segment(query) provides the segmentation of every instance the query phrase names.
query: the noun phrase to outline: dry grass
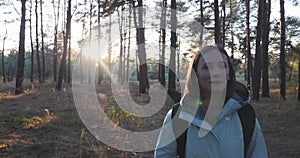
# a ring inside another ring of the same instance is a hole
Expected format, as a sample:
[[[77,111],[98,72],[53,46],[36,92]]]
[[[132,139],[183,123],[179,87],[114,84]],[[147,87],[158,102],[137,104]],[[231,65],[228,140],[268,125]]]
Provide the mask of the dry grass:
[[[65,86],[61,92],[55,91],[53,82],[44,84],[27,84],[25,94],[13,95],[13,84],[0,85],[0,157],[138,157],[153,157],[153,152],[142,153],[124,152],[110,147],[102,143],[93,136],[84,126],[79,117],[74,104],[71,88],[69,85]],[[287,100],[284,101],[279,98],[279,89],[274,88],[270,90],[271,98],[263,98],[259,101],[252,101],[263,130],[270,158],[293,158],[300,157],[300,124],[300,106],[296,99],[296,88],[289,88],[287,91]],[[129,130],[143,131],[155,129],[161,126],[163,118],[169,106],[162,110],[157,114],[150,118],[142,118],[138,123],[137,119],[121,111],[117,107],[110,89],[108,85],[97,86],[98,98],[105,103],[104,108],[113,121],[118,123],[121,127],[131,129]],[[131,93],[136,102],[147,103],[150,99],[146,96],[136,94],[136,88],[133,84],[133,89]]]

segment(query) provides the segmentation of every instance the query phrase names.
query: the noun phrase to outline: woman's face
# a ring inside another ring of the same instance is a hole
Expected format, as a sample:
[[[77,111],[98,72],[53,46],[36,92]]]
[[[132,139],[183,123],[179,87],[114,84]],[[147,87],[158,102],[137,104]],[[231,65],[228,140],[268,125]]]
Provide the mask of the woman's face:
[[[206,92],[210,92],[214,89],[215,90],[222,90],[226,89],[227,82],[229,79],[229,62],[225,54],[221,53],[218,49],[213,49],[203,54],[202,53],[198,63],[197,72],[198,81],[201,86],[201,91]]]

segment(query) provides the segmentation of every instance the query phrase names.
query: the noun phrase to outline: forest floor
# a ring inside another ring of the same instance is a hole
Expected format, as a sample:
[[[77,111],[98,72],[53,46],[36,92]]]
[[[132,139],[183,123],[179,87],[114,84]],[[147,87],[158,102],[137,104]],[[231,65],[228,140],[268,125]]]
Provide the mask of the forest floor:
[[[14,95],[14,83],[0,84],[0,157],[101,157],[133,157],[137,158],[142,157],[153,157],[153,151],[137,153],[121,151],[106,145],[95,138],[86,128],[79,117],[74,101],[71,85],[64,85],[63,90],[59,92],[55,90],[55,84],[49,82],[42,84],[26,84],[25,93],[18,95]],[[252,104],[255,109],[262,128],[267,146],[268,152],[270,158],[300,158],[300,105],[296,100],[296,88],[291,88],[287,90],[287,100],[283,100],[279,98],[279,89],[270,89],[271,98],[261,98],[260,101],[252,101]],[[117,108],[110,112],[110,115],[114,113],[121,118],[124,115],[129,118],[121,120],[116,117],[111,117],[113,121],[123,128],[129,128],[136,131],[152,130],[161,127],[165,115],[170,107],[165,106],[159,113],[150,118],[138,119],[121,113]],[[104,106],[108,111],[117,106],[114,100],[109,86],[104,84],[96,87],[98,98],[101,102],[106,102],[108,106]],[[149,102],[149,97],[136,94],[137,87],[132,85],[131,95],[136,102]]]

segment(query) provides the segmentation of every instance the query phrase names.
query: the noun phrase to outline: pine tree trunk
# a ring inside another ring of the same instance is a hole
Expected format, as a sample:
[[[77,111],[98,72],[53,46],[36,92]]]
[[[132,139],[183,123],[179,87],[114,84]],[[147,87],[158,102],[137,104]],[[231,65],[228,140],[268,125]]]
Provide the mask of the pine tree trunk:
[[[250,39],[251,41],[250,32],[250,0],[246,0],[246,39],[247,45],[246,43],[247,49],[247,85],[248,89],[252,90],[251,89],[252,67],[252,57],[251,52]]]
[[[119,63],[118,78],[118,82],[122,83],[123,82],[122,77],[122,70],[123,54],[123,36],[122,32],[123,26],[123,15],[120,15],[120,11],[118,10],[117,9],[118,16],[119,32],[120,38],[119,57]]]
[[[267,5],[266,0],[263,0],[263,6],[262,17],[264,18],[262,22],[262,43],[262,81],[262,97],[270,97],[269,92],[269,77],[268,73],[269,73],[268,69],[268,65],[269,61],[268,54],[269,34],[269,30],[270,26],[269,22],[270,12],[269,5]]]
[[[226,25],[225,27],[226,23],[226,10],[225,5],[226,7],[226,1],[224,0],[222,0],[222,8],[223,14],[222,18],[223,16],[222,23],[223,21],[222,26],[222,46],[224,49],[225,45],[225,38],[226,40],[225,36],[226,30]]]
[[[158,81],[161,82],[161,70],[162,64],[161,63],[162,59],[161,56],[161,52],[162,48],[160,47],[162,47],[161,42],[162,44],[161,38],[162,40],[162,31],[160,27],[159,34],[159,40],[158,44],[159,42],[159,47],[158,52],[159,50],[158,54],[159,58],[158,69]]]
[[[111,13],[109,13],[109,36],[108,43],[109,41],[108,48],[108,61],[109,69],[108,73],[109,71],[108,78],[109,82],[111,82],[112,64],[111,66],[112,47],[111,32],[112,21],[111,17]]]
[[[253,75],[253,99],[258,101],[259,99],[259,95],[261,79],[261,36],[262,38],[261,34],[262,16],[262,1],[264,0],[258,0],[258,15],[256,35],[256,48],[255,61]]]
[[[138,23],[139,27],[135,27],[137,28],[137,38],[138,50],[139,66],[140,70],[139,75],[139,92],[142,93],[146,93],[149,88],[148,74],[147,67],[146,55],[145,48],[145,28],[143,25],[144,21],[143,20],[143,2],[142,0],[138,0]]]
[[[216,44],[220,44],[220,30],[219,11],[218,0],[214,0],[214,10],[215,18],[215,22],[214,26],[215,26],[214,34],[215,38],[215,42]]]
[[[102,1],[98,0],[98,17],[97,15],[98,23],[98,49],[100,52],[101,36],[101,20],[100,22],[101,18],[101,10],[100,12],[101,6],[101,2]],[[102,79],[103,81],[103,73],[101,57],[99,58],[98,67],[98,83],[100,86]]]
[[[126,28],[127,22],[126,14],[123,12],[122,18],[124,23],[123,26],[123,31],[124,33],[123,40],[122,44],[123,42],[123,55],[122,70],[122,80],[124,83],[125,79],[125,72],[126,66],[125,68],[126,54],[126,46],[127,32]],[[122,10],[125,10],[124,5]]]
[[[233,27],[232,23],[234,23],[233,20],[233,9],[232,2],[233,4],[232,0],[229,1],[230,7],[230,21],[229,23],[230,27],[231,41],[230,48],[231,46],[231,58],[234,59],[234,54],[235,50],[234,45],[234,36],[235,36],[233,32]]]
[[[58,44],[58,38],[57,40],[58,32],[58,26],[60,11],[59,13],[60,5],[60,0],[58,0],[57,11],[57,15],[55,11],[55,6],[53,2],[54,15],[55,21],[54,36],[54,41],[53,56],[53,70],[54,80],[56,83],[57,79],[57,60]]]
[[[3,83],[6,83],[5,72],[5,61],[4,63],[5,59],[3,58],[5,58],[4,54],[5,46],[5,41],[7,37],[7,31],[6,29],[6,33],[3,39],[3,43],[2,56],[2,71]]]
[[[84,38],[83,40],[84,35],[85,25],[85,21],[83,21],[82,26],[82,33],[81,37],[80,50],[80,73],[81,85],[83,82],[83,65],[82,67],[83,53],[82,48],[84,44]]]
[[[90,4],[89,19],[89,48],[91,48],[91,44],[92,32],[92,23],[93,7],[93,0],[90,0]],[[89,54],[88,59],[88,83],[91,84],[91,67],[90,62],[91,64],[91,58]]]
[[[68,50],[69,48],[68,53],[68,68],[67,79],[67,83],[69,83],[70,85],[71,81],[71,53],[72,55],[71,50],[71,27],[70,29],[70,35],[68,36],[69,44]],[[70,22],[71,24],[71,21]]]
[[[163,0],[162,9],[162,15],[161,19],[162,18],[161,22],[162,24],[161,23],[162,39],[162,47],[161,62],[160,61],[161,65],[160,82],[164,87],[166,86],[165,75],[165,56],[166,40],[166,16],[167,4],[167,0]]]
[[[281,98],[286,99],[286,77],[285,58],[285,24],[285,11],[284,0],[280,0],[280,12],[281,16],[280,23],[281,29],[280,27],[281,32],[280,49],[280,92]]]
[[[32,30],[32,7],[33,3],[32,5],[32,0],[30,0],[30,16],[29,20],[30,26],[29,25],[30,29],[30,37],[31,53],[31,73],[30,75],[31,83],[33,83],[34,65],[34,47],[33,43]]]
[[[176,79],[175,72],[176,72],[175,63],[176,52],[177,44],[177,37],[176,33],[177,25],[176,8],[176,0],[171,0],[171,51],[170,55],[169,72],[168,89],[172,90],[176,90],[176,82],[175,77]]]
[[[200,23],[202,28],[200,30],[200,35],[199,46],[202,46],[203,41],[203,37],[204,23],[204,13],[203,15],[204,11],[203,4],[203,0],[201,0],[199,1],[200,5]]]
[[[66,66],[66,58],[67,52],[68,36],[70,35],[71,13],[71,0],[68,0],[68,5],[67,16],[66,33],[64,37],[64,44],[63,53],[61,61],[61,63],[59,71],[58,81],[56,87],[56,89],[60,91],[62,87],[62,83],[64,72],[65,74]]]
[[[42,43],[41,43],[42,59],[42,78],[41,82],[44,83],[45,81],[45,58],[44,43],[44,39],[43,24],[43,13],[42,15],[43,11],[42,6],[43,1],[41,0],[40,1],[40,8],[41,14],[40,12],[41,18],[40,16],[41,24],[41,37]]]
[[[126,81],[129,81],[130,76],[129,75],[129,66],[130,62],[129,64],[130,51],[130,47],[131,41],[130,43],[131,39],[131,19],[132,9],[132,5],[128,6],[130,7],[128,20],[129,20],[128,36],[128,45],[127,52],[128,50],[127,55],[127,62],[126,66],[127,64],[126,73]]]
[[[38,76],[39,82],[42,82],[41,73],[40,57],[39,54],[39,45],[38,30],[38,9],[37,11],[38,6],[38,2],[39,1],[35,0],[35,6],[36,22],[36,55],[37,59],[38,71]]]
[[[24,75],[24,67],[25,57],[24,59],[25,51],[25,26],[26,18],[25,20],[26,6],[26,0],[21,0],[22,5],[21,12],[22,13],[21,18],[20,32],[19,43],[18,61],[17,73],[16,82],[16,87],[15,94],[18,94],[23,93],[24,89],[23,85]]]

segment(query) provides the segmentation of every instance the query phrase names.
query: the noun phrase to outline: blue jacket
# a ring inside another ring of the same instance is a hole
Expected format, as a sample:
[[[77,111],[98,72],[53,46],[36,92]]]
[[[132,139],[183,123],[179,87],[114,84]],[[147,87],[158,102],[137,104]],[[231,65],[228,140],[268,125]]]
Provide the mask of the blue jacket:
[[[213,127],[208,127],[211,125],[204,121],[203,117],[192,117],[187,113],[180,111],[179,118],[191,123],[192,124],[188,127],[186,144],[185,155],[186,158],[244,158],[244,148],[243,135],[241,123],[238,114],[237,110],[240,109],[245,102],[249,102],[250,99],[243,101],[241,99],[235,92],[233,97],[228,100],[224,106],[220,114],[216,123]],[[159,135],[154,155],[154,157],[159,158],[175,158],[177,153],[177,143],[174,134],[171,121],[172,109],[171,109],[166,116],[163,127]],[[261,128],[257,119],[252,138],[247,154],[247,158],[266,158],[268,157],[265,143]],[[199,136],[199,128],[208,129],[209,132],[203,137]],[[183,103],[184,97],[181,101],[181,107]]]

